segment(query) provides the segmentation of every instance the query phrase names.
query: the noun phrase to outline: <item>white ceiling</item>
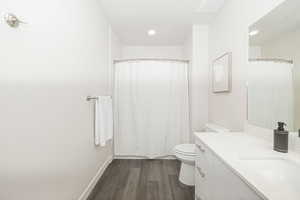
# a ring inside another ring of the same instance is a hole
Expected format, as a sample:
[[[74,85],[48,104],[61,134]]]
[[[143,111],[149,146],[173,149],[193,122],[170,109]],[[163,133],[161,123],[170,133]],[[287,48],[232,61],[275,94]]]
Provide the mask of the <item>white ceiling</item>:
[[[296,30],[300,28],[300,0],[287,0],[268,14],[253,25],[251,26],[249,31],[256,30],[261,31],[255,36],[250,37],[250,44],[253,46],[260,46],[268,42],[275,40],[283,35]]]
[[[225,0],[102,0],[103,8],[115,32],[123,43],[127,45],[181,45],[185,40],[189,31],[190,31],[192,23],[208,23],[223,4]],[[149,29],[154,29],[158,32],[156,36],[150,37],[146,34]]]

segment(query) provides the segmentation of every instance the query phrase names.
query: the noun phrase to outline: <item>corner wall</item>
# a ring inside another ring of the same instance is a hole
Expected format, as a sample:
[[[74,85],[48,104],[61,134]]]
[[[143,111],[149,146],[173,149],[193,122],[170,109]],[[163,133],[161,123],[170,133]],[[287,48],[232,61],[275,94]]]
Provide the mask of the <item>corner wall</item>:
[[[266,14],[278,5],[285,0],[270,0],[266,1],[256,0],[228,0],[220,11],[218,15],[210,26],[209,43],[209,48],[210,56],[209,60],[210,66],[214,59],[227,52],[232,52],[233,57],[232,76],[232,89],[231,93],[224,93],[216,94],[212,92],[211,80],[212,74],[210,69],[210,78],[209,101],[209,121],[228,128],[234,131],[243,130],[244,124],[246,120],[246,94],[245,79],[246,67],[248,63],[248,27],[260,18]]]
[[[21,24],[19,28],[13,29],[4,23],[0,23],[0,49],[1,53],[0,66],[0,111],[0,164],[0,199],[7,200],[77,200],[104,163],[112,157],[112,149],[110,144],[104,148],[94,146],[93,135],[93,105],[85,99],[87,95],[107,95],[111,94],[109,72],[109,26],[102,14],[100,3],[96,0],[63,0],[40,1],[30,0],[26,1],[10,0],[1,1],[2,12],[12,12],[28,24]]]
[[[189,80],[190,102],[191,134],[191,142],[194,142],[193,137],[193,132],[198,131],[203,131],[205,125],[208,121],[208,72],[209,68],[208,61],[208,26],[202,25],[193,25],[191,32],[186,41],[184,47],[184,58],[190,60],[189,71]]]

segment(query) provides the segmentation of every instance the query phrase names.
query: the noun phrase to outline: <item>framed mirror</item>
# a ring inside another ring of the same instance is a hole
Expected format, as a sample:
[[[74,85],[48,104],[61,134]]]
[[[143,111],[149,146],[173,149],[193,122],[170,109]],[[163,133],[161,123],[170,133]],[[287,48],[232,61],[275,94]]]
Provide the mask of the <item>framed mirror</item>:
[[[300,128],[300,11],[299,13],[300,4],[300,0],[286,0],[280,5],[253,25],[249,27],[249,62],[247,72],[247,84],[248,124],[270,129],[275,129],[279,121],[286,122],[288,131],[298,131]]]

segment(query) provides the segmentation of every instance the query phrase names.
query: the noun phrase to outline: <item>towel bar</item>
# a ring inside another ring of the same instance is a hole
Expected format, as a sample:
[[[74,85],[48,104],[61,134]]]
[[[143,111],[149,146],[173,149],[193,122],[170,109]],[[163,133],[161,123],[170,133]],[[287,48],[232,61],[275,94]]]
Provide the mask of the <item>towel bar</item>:
[[[100,98],[96,96],[95,96],[87,96],[86,99],[87,101],[96,100]],[[108,97],[113,98],[111,96]]]
[[[97,100],[99,98],[97,97],[87,96],[86,100],[89,101],[93,100]]]

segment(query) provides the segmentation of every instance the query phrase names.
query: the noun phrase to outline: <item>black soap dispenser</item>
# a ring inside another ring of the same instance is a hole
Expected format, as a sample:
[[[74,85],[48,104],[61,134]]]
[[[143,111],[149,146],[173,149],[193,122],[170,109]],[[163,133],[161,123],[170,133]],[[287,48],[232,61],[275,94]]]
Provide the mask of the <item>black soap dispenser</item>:
[[[284,125],[285,126],[287,125],[283,122],[278,122],[278,128],[274,130],[274,150],[283,153],[288,153],[288,138],[289,132],[284,129]]]

